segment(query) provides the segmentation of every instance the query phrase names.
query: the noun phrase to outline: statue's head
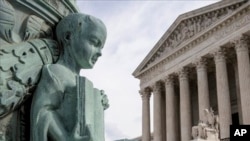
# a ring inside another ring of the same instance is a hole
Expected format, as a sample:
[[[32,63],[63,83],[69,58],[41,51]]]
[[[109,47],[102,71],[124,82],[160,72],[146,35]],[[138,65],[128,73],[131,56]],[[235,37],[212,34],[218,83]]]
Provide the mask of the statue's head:
[[[106,38],[106,28],[102,21],[96,18],[89,15],[87,15],[78,13],[76,14],[71,14],[61,20],[58,24],[56,28],[56,32],[57,38],[61,47],[62,47],[62,52],[61,54],[69,61],[74,61],[78,67],[86,69],[91,68],[93,67],[97,60],[101,55],[101,51],[104,45]]]

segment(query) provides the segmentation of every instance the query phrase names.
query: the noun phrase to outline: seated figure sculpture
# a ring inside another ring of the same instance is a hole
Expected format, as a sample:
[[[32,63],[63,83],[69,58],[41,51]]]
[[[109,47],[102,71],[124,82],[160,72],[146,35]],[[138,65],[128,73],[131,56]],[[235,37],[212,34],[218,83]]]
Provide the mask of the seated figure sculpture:
[[[80,69],[89,69],[93,67],[97,60],[101,55],[101,51],[104,45],[106,38],[106,27],[100,20],[88,15],[77,13],[79,14],[71,14],[60,21],[56,28],[56,34],[60,49],[60,55],[57,63],[45,65],[43,68],[41,78],[35,92],[32,100],[31,113],[31,141],[94,141],[90,127],[86,124],[81,124],[85,120],[78,121],[78,115],[76,115],[81,109],[77,108],[77,96],[78,91],[77,84],[77,79],[79,76]],[[82,113],[83,117],[85,113]],[[83,134],[79,133],[83,131]]]
[[[214,112],[211,107],[210,109],[204,109],[204,114],[206,118],[202,121],[203,120],[199,121],[199,122],[197,126],[193,126],[192,129],[192,135],[193,139],[211,140],[215,141],[219,140],[219,119],[218,115],[214,115]]]

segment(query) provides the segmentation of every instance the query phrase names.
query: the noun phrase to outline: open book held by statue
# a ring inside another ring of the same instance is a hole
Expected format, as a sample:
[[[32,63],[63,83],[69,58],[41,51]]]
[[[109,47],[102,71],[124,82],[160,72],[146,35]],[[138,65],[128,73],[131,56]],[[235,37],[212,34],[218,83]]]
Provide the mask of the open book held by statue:
[[[104,110],[109,107],[107,97],[102,90],[94,88],[93,83],[86,78],[79,75],[80,69],[91,69],[102,54],[101,54],[106,38],[106,27],[100,20],[92,16],[78,13],[73,13],[64,17],[56,26],[56,39],[34,38],[34,34],[25,34],[23,39],[17,37],[12,30],[14,25],[1,22],[0,35],[1,36],[0,53],[0,139],[5,141],[13,140],[14,129],[21,125],[15,123],[19,114],[17,111],[23,111],[29,114],[29,124],[25,126],[25,132],[29,131],[29,139],[19,139],[17,140],[46,141],[104,141]],[[1,8],[6,10],[6,4],[9,13],[12,9],[6,0],[0,0]],[[40,18],[33,16],[28,19],[28,23],[31,25]],[[6,20],[11,17],[0,11],[1,20]],[[54,29],[44,28],[44,35]],[[22,108],[26,103],[26,109]],[[37,33],[37,37],[42,35]],[[27,104],[28,99],[31,103]]]

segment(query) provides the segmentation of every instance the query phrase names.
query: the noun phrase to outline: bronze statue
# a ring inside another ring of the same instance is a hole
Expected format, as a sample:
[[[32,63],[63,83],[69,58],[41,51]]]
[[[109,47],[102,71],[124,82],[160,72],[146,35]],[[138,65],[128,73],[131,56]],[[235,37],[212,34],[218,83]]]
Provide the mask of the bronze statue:
[[[78,13],[74,3],[76,1],[68,1],[56,3],[49,1],[12,1],[0,0],[0,140],[8,141],[6,140],[25,141],[29,140],[36,141],[104,141],[104,112],[109,106],[107,97],[102,90],[94,88],[93,83],[86,78],[79,75],[80,69],[91,69],[102,54],[101,54],[106,38],[106,28],[102,21],[92,16]],[[46,8],[40,6],[33,8],[37,5],[46,5]],[[34,4],[31,11],[29,4]],[[54,13],[50,10],[54,6]],[[20,3],[26,6],[19,7]],[[48,16],[45,12],[51,12]],[[23,14],[23,18],[18,16]],[[52,34],[56,32],[56,37]]]
[[[36,141],[47,141],[47,139],[55,141],[92,141],[94,138],[89,128],[85,123],[85,127],[81,127],[77,120],[77,110],[84,110],[77,107],[77,78],[81,68],[89,69],[93,67],[97,60],[101,55],[101,51],[104,45],[106,38],[106,29],[103,23],[99,20],[91,16],[82,14],[71,14],[60,21],[56,30],[58,42],[62,51],[56,64],[48,64],[43,67],[41,79],[38,85],[32,101],[31,112],[31,140]],[[82,137],[79,130],[85,130]]]

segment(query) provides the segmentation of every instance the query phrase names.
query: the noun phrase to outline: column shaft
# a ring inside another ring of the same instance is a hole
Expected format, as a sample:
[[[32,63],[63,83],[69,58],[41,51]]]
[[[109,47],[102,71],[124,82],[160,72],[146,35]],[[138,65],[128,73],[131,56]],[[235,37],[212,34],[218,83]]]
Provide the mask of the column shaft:
[[[237,102],[239,119],[239,124],[242,124],[242,113],[241,102],[240,91],[239,80],[238,65],[236,61],[233,63],[235,74],[235,80],[236,88]]]
[[[228,79],[226,62],[224,54],[224,53],[220,48],[220,50],[216,52],[214,57],[216,68],[216,79],[217,91],[218,103],[218,107],[220,123],[220,138],[222,139],[230,137],[230,133],[229,130],[231,122],[232,124],[231,114],[231,110],[230,97]]]
[[[190,95],[189,80],[187,72],[188,71],[183,69],[179,74],[180,92],[180,122],[181,128],[180,126],[181,132],[181,141],[190,141],[191,139],[191,127],[192,129],[191,120],[191,106]]]
[[[169,77],[167,77],[165,85],[166,85],[166,111],[167,129],[167,141],[179,141],[178,127],[178,115],[177,113],[178,109],[177,109],[175,96],[174,87],[173,79],[170,75]]]
[[[154,109],[154,120],[153,118],[154,122],[154,141],[162,141],[162,130],[161,125],[162,127],[161,116],[162,118],[161,111],[161,86],[160,82],[157,82],[153,87],[154,105],[153,103]]]
[[[151,141],[150,123],[150,104],[149,102],[151,94],[150,90],[147,88],[144,90],[143,90],[140,92],[142,97],[142,141]]]
[[[250,124],[250,68],[249,55],[249,51],[248,46],[249,43],[245,37],[247,36],[243,36],[243,38],[239,39],[237,40],[235,44],[237,56],[238,70],[239,75],[240,93],[241,106],[242,110],[242,124]]]
[[[197,67],[196,65],[197,72],[197,76],[198,94],[198,98],[199,114],[199,119],[204,121],[206,118],[204,114],[204,110],[210,108],[209,93],[208,81],[207,74],[206,60],[203,58],[197,62]]]

